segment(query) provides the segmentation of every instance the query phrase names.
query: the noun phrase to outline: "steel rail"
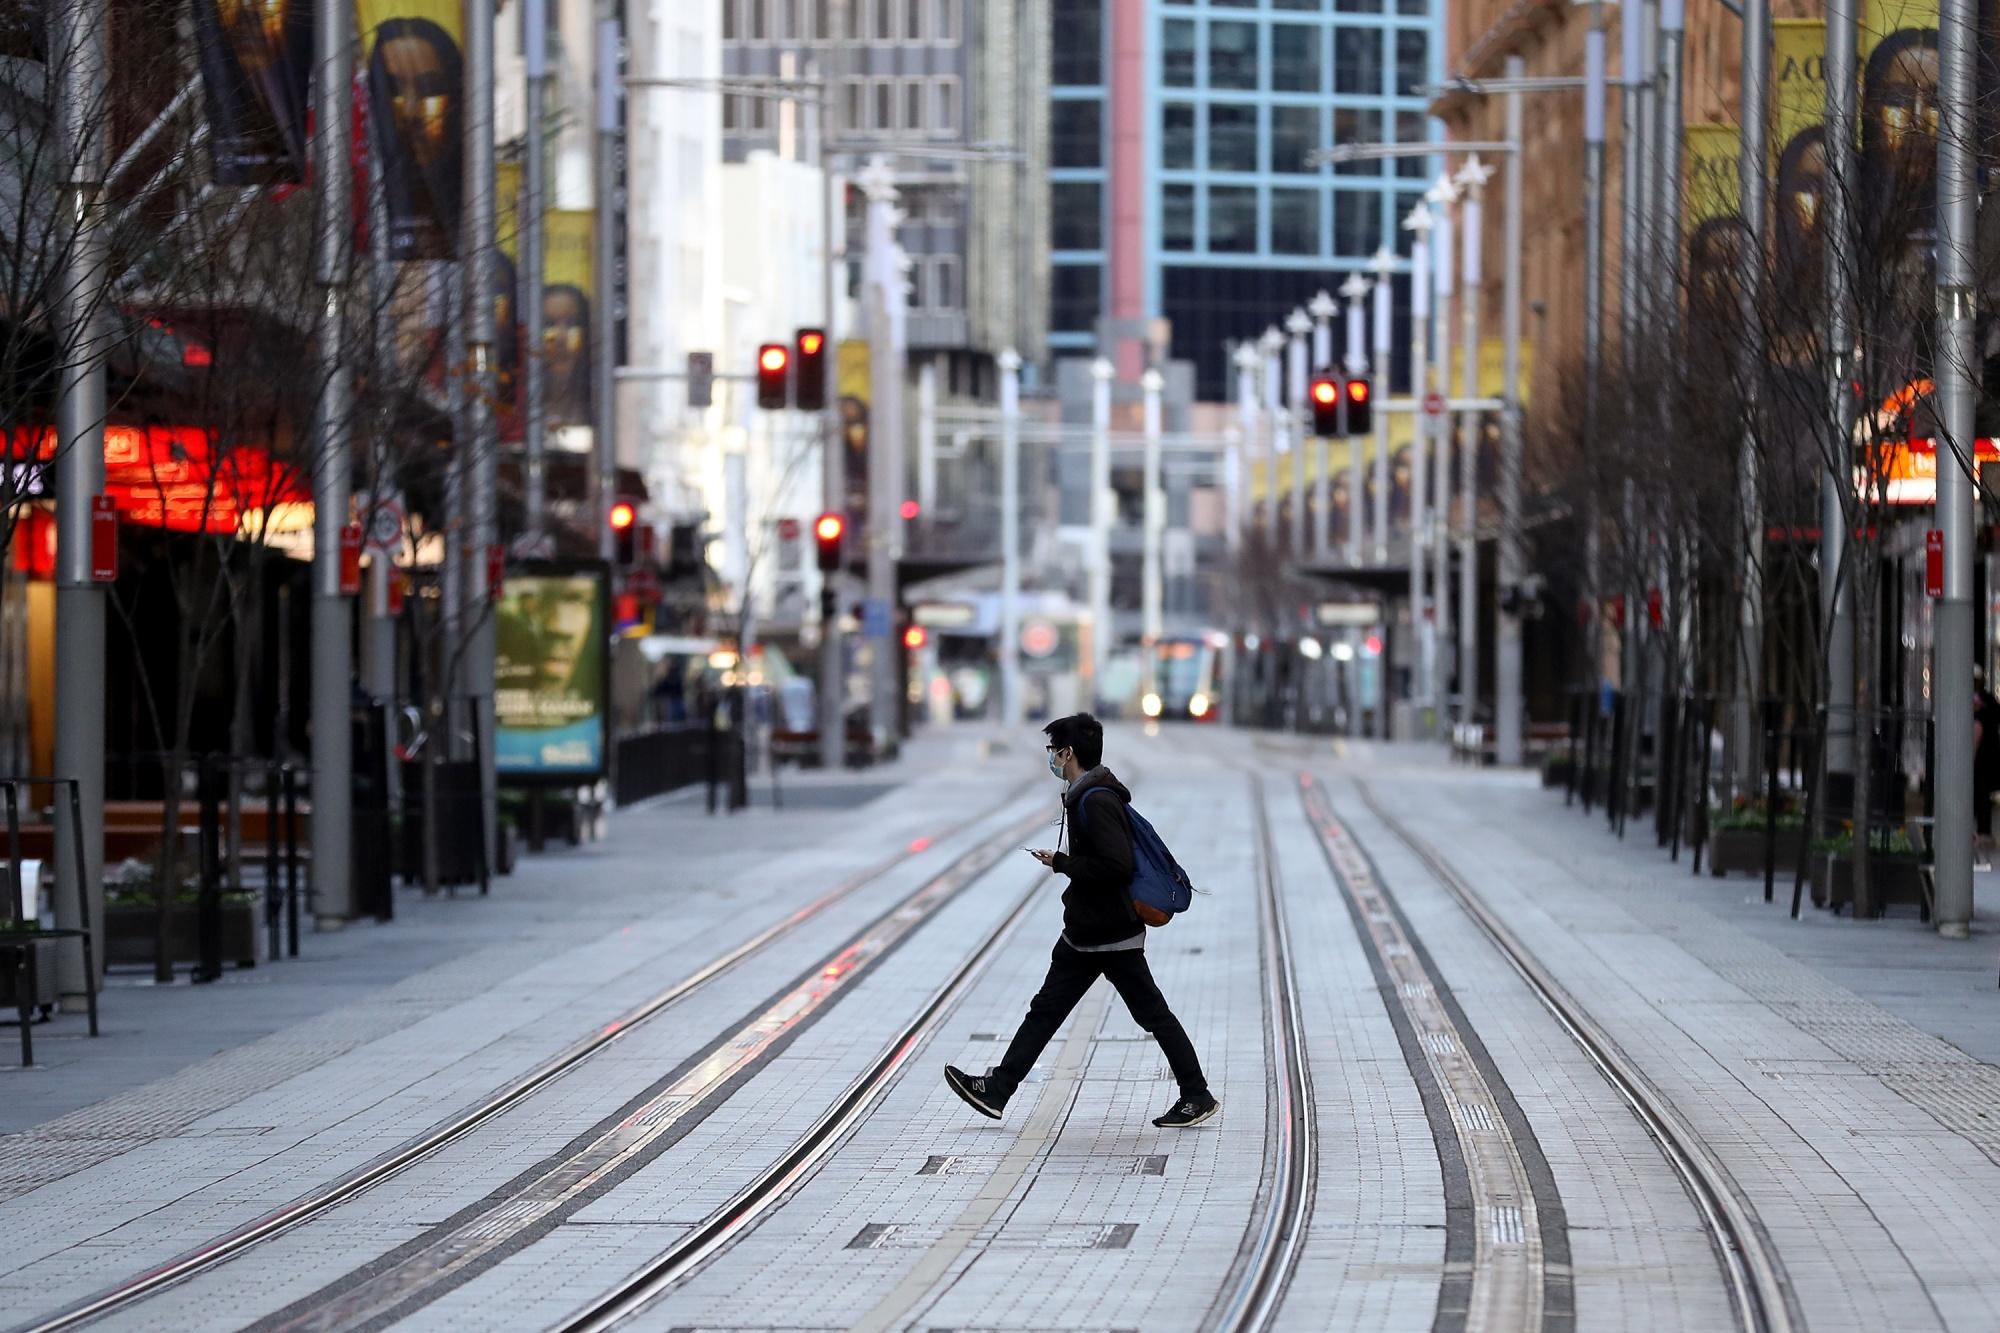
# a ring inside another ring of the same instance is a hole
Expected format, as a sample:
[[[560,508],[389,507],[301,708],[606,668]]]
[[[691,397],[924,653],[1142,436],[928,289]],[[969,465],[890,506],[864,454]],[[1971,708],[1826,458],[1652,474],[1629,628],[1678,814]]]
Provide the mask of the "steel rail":
[[[1020,799],[1031,783],[1021,783],[999,801],[932,837],[920,838],[890,856],[846,878],[825,893],[569,1047],[451,1121],[310,1194],[44,1320],[22,1326],[19,1333],[59,1333],[134,1304],[307,1223],[437,1153],[566,1074],[635,1029],[916,856],[997,815]]]
[[[1747,1333],[1801,1333],[1806,1325],[1797,1296],[1782,1262],[1751,1201],[1697,1132],[1588,1012],[1521,942],[1446,860],[1379,803],[1364,781],[1354,783],[1363,803],[1429,869],[1634,1112],[1653,1137],[1700,1211],[1724,1274],[1741,1328]]]
[[[1305,1243],[1316,1190],[1318,1155],[1316,1116],[1290,937],[1277,882],[1275,851],[1261,775],[1249,776],[1252,806],[1256,821],[1262,955],[1276,1100],[1273,1121],[1279,1165],[1236,1289],[1219,1302],[1203,1325],[1207,1329],[1262,1330],[1272,1326]]]

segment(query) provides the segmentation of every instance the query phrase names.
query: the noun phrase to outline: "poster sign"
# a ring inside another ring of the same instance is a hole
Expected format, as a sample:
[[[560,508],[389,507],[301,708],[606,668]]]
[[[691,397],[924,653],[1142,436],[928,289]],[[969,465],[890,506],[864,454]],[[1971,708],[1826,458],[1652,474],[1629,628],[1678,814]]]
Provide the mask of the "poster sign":
[[[386,198],[390,255],[396,260],[447,259],[457,256],[462,194],[464,119],[467,93],[461,44],[462,16],[459,0],[357,0],[357,24],[365,60],[367,115]]]
[[[515,566],[508,573],[496,607],[495,752],[497,771],[510,780],[575,782],[594,781],[605,773],[609,723],[608,696],[609,570],[600,562],[542,562]]]
[[[1944,589],[1944,539],[1941,529],[1928,529],[1925,535],[1925,567],[1926,595],[1932,598],[1942,598]]]
[[[196,58],[200,68],[209,127],[208,145],[217,186],[246,186],[304,182],[306,173],[309,89],[314,46],[313,5],[302,0],[194,0],[193,13]]]
[[[595,350],[592,345],[594,214],[586,210],[551,210],[546,216],[543,322],[544,402],[548,423],[553,426],[589,425],[592,421],[592,376]]]
[[[111,496],[95,495],[91,500],[90,578],[98,582],[111,582],[116,580],[118,571],[118,541],[119,519],[117,505]]]
[[[836,348],[836,386],[843,461],[841,477],[843,505],[851,532],[858,534],[869,532],[869,452],[871,365],[869,343],[858,340],[844,340]]]

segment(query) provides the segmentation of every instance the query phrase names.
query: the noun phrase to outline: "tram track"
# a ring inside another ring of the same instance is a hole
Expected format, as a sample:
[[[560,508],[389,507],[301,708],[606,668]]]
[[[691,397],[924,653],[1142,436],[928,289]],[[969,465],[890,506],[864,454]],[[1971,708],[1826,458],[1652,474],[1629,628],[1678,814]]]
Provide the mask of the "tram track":
[[[438,1154],[580,1067],[645,1024],[718,981],[920,855],[999,816],[1021,800],[1032,784],[1012,786],[1004,797],[935,834],[922,837],[841,880],[830,889],[579,1040],[440,1125],[296,1200],[45,1318],[16,1326],[17,1333],[60,1333],[132,1307],[306,1225]],[[952,862],[945,872],[889,912],[890,917],[948,877],[977,861],[980,874],[998,862],[1021,835],[1044,822],[1040,816],[1014,821]]]
[[[1364,780],[1353,783],[1362,803],[1424,866],[1492,944],[1645,1127],[1694,1204],[1710,1240],[1739,1328],[1746,1333],[1803,1333],[1806,1321],[1774,1242],[1761,1224],[1754,1204],[1695,1129],[1579,1001],[1572,996],[1438,850],[1383,806]],[[1358,852],[1359,846],[1334,815],[1330,800],[1310,775],[1300,775],[1301,795],[1324,846],[1341,837]],[[1376,875],[1373,887],[1386,897],[1392,894]]]

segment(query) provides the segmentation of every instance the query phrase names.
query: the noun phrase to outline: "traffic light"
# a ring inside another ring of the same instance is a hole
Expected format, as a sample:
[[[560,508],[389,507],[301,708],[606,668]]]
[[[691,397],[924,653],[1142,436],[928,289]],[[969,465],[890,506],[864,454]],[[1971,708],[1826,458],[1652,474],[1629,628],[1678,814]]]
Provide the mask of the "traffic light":
[[[927,641],[927,631],[922,625],[911,625],[906,628],[903,637],[904,646],[911,651],[923,649]]]
[[[768,343],[761,346],[757,358],[757,402],[759,409],[784,409],[788,402],[790,351],[784,344]]]
[[[1341,381],[1330,373],[1322,373],[1311,380],[1309,395],[1312,411],[1312,433],[1319,437],[1330,437],[1342,434],[1339,421],[1341,392]]]
[[[1368,377],[1349,377],[1346,382],[1344,425],[1346,434],[1350,436],[1364,436],[1372,433],[1372,384]]]
[[[794,380],[794,406],[800,411],[816,411],[824,409],[826,402],[826,339],[823,329],[799,329],[796,335],[797,362]]]
[[[845,524],[843,517],[834,513],[825,513],[820,516],[815,525],[814,532],[817,549],[818,568],[824,573],[838,572],[842,564],[842,546]]]
[[[628,501],[620,500],[612,505],[608,517],[614,540],[614,560],[616,565],[622,568],[630,568],[636,560],[637,514],[636,507]]]

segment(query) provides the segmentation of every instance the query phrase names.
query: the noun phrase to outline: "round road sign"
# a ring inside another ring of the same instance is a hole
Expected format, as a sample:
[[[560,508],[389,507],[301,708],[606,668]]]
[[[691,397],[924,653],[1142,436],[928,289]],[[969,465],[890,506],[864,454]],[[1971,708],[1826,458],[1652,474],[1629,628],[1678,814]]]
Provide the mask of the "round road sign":
[[[1024,625],[1020,635],[1021,650],[1029,656],[1036,658],[1046,658],[1055,652],[1060,642],[1059,632],[1053,624],[1043,620],[1033,620]]]
[[[1436,418],[1441,417],[1445,414],[1447,405],[1446,400],[1442,394],[1434,391],[1426,395],[1423,404],[1423,410],[1426,417]]]

